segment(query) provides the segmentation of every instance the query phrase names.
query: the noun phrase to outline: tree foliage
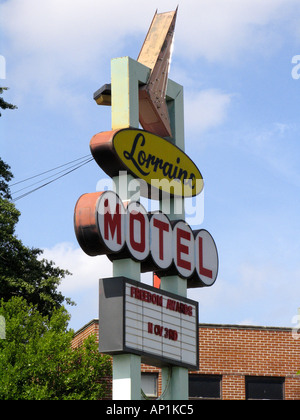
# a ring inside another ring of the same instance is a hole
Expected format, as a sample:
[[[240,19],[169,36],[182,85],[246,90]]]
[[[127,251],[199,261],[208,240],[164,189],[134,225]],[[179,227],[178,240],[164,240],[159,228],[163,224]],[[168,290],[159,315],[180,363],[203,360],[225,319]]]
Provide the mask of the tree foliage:
[[[0,157],[0,400],[37,400],[100,399],[106,396],[108,384],[106,377],[111,375],[111,363],[110,358],[99,353],[96,339],[93,335],[86,339],[81,347],[73,350],[71,345],[74,332],[67,329],[70,316],[63,305],[64,302],[73,304],[70,299],[65,297],[58,291],[58,287],[64,277],[70,273],[55,266],[53,262],[41,258],[42,249],[25,247],[14,231],[21,215],[11,200],[9,183],[13,176],[8,165]],[[0,98],[0,109],[17,108]],[[0,88],[1,93],[7,88]]]
[[[9,181],[13,178],[13,174],[10,170],[9,164],[8,166],[0,157],[0,198],[10,199],[11,197],[9,187],[8,185]]]
[[[21,240],[15,235],[15,229],[19,219],[20,213],[9,199],[10,193],[8,182],[12,177],[9,166],[0,159],[0,297],[7,301],[12,297],[17,296],[22,296],[29,302],[37,306],[40,312],[44,315],[50,315],[53,309],[62,305],[64,301],[69,304],[74,304],[71,300],[65,297],[58,291],[58,287],[64,277],[70,273],[66,270],[56,267],[52,261],[41,258],[42,250],[35,248],[31,248],[24,246]]]
[[[10,399],[15,400],[92,400],[104,398],[107,392],[108,383],[104,378],[111,375],[111,363],[109,357],[101,355],[98,350],[95,336],[90,336],[80,348],[72,350],[71,345],[73,330],[67,330],[69,316],[64,307],[54,310],[51,317],[43,316],[34,305],[28,303],[21,297],[15,297],[6,302],[2,300],[0,306],[0,315],[4,317],[6,330],[5,339],[0,340],[0,400]]]
[[[11,104],[7,102],[1,97],[0,98],[0,108],[5,110],[6,109],[15,109],[18,107],[15,105]],[[2,95],[4,91],[8,90],[8,88],[6,87],[0,87],[0,94]],[[0,112],[0,118],[2,114]]]

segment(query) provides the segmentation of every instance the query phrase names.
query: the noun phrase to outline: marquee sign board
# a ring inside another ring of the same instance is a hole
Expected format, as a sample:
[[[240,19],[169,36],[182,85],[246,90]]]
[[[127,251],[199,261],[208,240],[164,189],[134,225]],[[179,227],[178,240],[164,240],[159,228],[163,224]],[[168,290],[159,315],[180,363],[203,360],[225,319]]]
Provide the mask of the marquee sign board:
[[[131,258],[141,263],[142,272],[154,271],[161,276],[172,275],[176,274],[187,280],[187,288],[209,286],[215,282],[218,271],[218,255],[215,243],[209,232],[203,229],[195,231],[183,220],[170,221],[166,214],[162,212],[147,213],[146,209],[138,202],[132,201],[125,207],[118,195],[111,190],[93,194],[85,194],[78,200],[75,210],[75,230],[78,242],[83,250],[89,255],[100,255],[105,254],[112,260],[124,258]]]
[[[185,367],[192,370],[197,370],[199,362],[198,323],[198,302],[122,277],[99,279],[99,352],[113,354],[132,353],[141,356],[142,362],[155,366],[164,366],[175,365]]]
[[[98,133],[91,139],[90,146],[93,157],[100,167],[111,177],[118,176],[120,171],[125,170],[129,171],[133,176],[143,181],[141,190],[141,194],[146,197],[156,198],[159,197],[157,193],[159,190],[172,196],[191,197],[198,195],[202,190],[204,185],[202,176],[199,170],[193,162],[182,150],[166,139],[149,132],[142,130],[131,128]]]

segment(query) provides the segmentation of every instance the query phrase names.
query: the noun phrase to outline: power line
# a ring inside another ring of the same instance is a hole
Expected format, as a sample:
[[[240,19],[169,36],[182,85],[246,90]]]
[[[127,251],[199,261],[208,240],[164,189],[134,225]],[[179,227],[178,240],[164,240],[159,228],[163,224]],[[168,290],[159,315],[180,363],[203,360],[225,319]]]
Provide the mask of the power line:
[[[36,175],[32,176],[20,181],[14,183],[9,185],[9,187],[15,186],[16,185],[27,181],[31,179],[33,179],[40,176],[53,171],[57,169],[59,169],[65,166],[67,166],[79,160],[82,160],[87,158],[91,156],[92,155],[86,155],[84,156],[76,159],[59,166],[56,167],[52,169],[48,170]]]
[[[79,164],[75,164],[75,165],[70,166],[67,168],[57,172],[51,175],[33,183],[27,186],[15,191],[12,191],[11,194],[15,194],[19,192],[29,188],[37,184],[48,179],[52,178],[57,175],[64,172],[77,166]],[[27,179],[27,180],[35,178],[43,174],[53,171],[55,169],[47,171],[46,171],[41,174],[28,178]],[[89,160],[90,162],[90,156],[89,158],[82,162],[80,163],[87,163]],[[16,185],[20,183],[25,182],[25,180],[23,181],[21,181],[13,185]],[[61,165],[59,168],[66,165]]]
[[[25,197],[34,192],[48,185],[65,176],[76,170],[85,165],[93,160],[93,158],[89,158],[89,159],[78,165],[74,168],[68,171],[52,180],[45,183],[25,193],[17,197],[12,199],[13,202],[15,202],[20,199]],[[48,172],[49,171],[45,171],[44,173]],[[66,165],[67,164],[61,166],[61,167]],[[32,176],[31,179],[33,178]]]

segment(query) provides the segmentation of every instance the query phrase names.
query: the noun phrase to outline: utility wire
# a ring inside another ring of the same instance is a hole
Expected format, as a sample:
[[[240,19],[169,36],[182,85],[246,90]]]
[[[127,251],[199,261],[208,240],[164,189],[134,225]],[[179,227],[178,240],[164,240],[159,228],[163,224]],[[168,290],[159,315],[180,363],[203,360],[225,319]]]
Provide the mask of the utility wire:
[[[52,180],[45,183],[25,193],[11,200],[14,202],[15,202],[20,199],[25,197],[34,192],[48,185],[65,176],[78,169],[93,160],[93,158],[91,158],[81,163],[74,168],[68,171]],[[61,165],[63,166],[67,165],[65,164],[66,165]],[[44,172],[45,173],[49,171]],[[33,178],[32,176],[31,179]]]
[[[67,166],[72,163],[76,162],[76,161],[85,159],[91,156],[92,155],[87,155],[80,158],[78,158],[62,165],[56,167],[52,169],[48,170],[36,175],[30,177],[20,181],[14,183],[9,185],[9,187],[15,186],[16,185],[27,181],[31,179],[33,179],[40,176],[53,171],[57,169],[59,169],[65,166]]]
[[[29,188],[39,183],[48,179],[52,178],[57,175],[73,168],[77,166],[79,164],[75,164],[75,165],[70,166],[49,176],[44,178],[18,190],[10,192],[12,193],[10,194],[15,194],[19,192]],[[88,160],[87,158],[86,160],[81,162],[82,164],[87,163],[90,161],[90,156]],[[39,176],[43,174],[43,173],[33,177],[27,178],[27,180],[38,177]],[[13,185],[15,185],[21,183],[21,182],[25,182],[25,180],[23,181],[21,181]],[[45,173],[53,171],[55,169],[48,171],[44,172],[45,175]],[[64,165],[63,165],[59,167],[66,166]]]

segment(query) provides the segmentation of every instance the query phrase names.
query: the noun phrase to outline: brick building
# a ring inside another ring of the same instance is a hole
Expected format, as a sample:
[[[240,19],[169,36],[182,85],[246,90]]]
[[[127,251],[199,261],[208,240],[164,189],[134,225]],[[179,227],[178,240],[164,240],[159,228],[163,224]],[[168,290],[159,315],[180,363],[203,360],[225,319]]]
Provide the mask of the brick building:
[[[200,346],[199,361],[199,371],[189,372],[189,395],[191,399],[213,399],[234,400],[257,399],[273,399],[300,400],[300,377],[297,373],[300,369],[300,338],[293,336],[291,328],[244,326],[233,325],[199,324],[199,342]],[[157,397],[162,393],[160,369],[142,364],[142,386],[145,393],[150,397]],[[95,334],[99,340],[99,329],[98,320],[93,320],[74,334],[73,347],[79,346],[89,334]]]

